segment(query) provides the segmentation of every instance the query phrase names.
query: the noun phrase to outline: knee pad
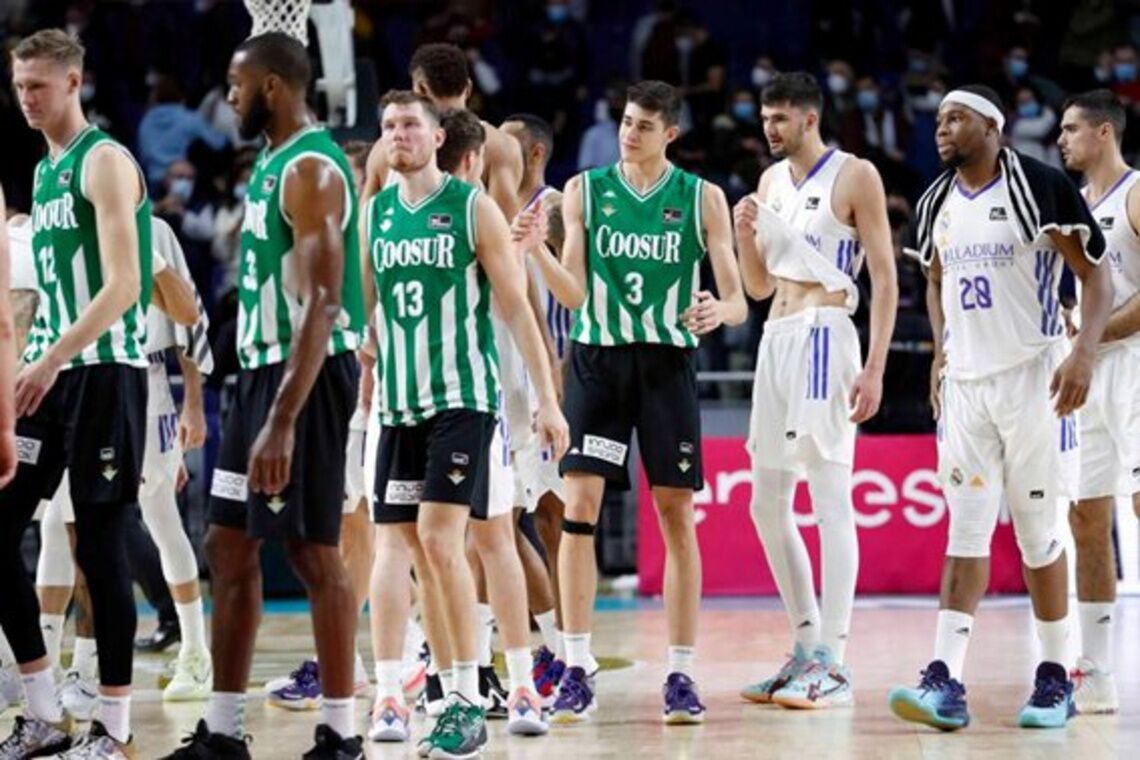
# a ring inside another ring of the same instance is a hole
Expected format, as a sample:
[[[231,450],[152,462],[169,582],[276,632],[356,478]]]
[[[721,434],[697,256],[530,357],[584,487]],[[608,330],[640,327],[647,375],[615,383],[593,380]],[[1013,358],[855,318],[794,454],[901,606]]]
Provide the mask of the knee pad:
[[[990,549],[1000,503],[998,498],[988,498],[966,499],[959,497],[952,501],[948,499],[948,504],[950,515],[949,538],[946,552],[947,556],[961,558],[986,558],[990,556]]]
[[[593,536],[596,531],[596,524],[586,523],[588,522],[570,520],[565,518],[562,521],[562,531],[567,534],[587,536]]]

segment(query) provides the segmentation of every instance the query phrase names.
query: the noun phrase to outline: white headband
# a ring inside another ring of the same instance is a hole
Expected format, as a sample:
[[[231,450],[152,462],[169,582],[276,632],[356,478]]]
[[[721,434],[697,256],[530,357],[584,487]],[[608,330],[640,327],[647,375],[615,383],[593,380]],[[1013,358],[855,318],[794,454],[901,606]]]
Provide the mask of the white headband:
[[[984,117],[992,119],[996,122],[999,132],[1004,129],[1005,117],[1001,110],[996,105],[986,98],[977,94],[967,91],[958,89],[948,92],[942,99],[940,106],[950,103],[956,103],[967,107],[975,111]]]

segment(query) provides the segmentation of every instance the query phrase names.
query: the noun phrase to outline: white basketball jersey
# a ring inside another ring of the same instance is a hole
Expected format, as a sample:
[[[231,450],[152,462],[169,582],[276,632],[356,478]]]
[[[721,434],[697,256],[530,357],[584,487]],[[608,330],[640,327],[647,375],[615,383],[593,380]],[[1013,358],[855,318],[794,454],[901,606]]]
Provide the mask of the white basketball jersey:
[[[11,290],[38,290],[32,241],[33,229],[30,216],[20,224],[8,223],[7,227],[9,242],[10,276],[9,285]]]
[[[1027,245],[1021,244],[1010,220],[1013,211],[1007,207],[1001,176],[974,194],[967,194],[956,182],[935,221],[934,241],[942,268],[941,300],[945,319],[948,376],[962,380],[978,379],[1027,362],[1055,343],[1064,340],[1064,325],[1057,292],[1063,266],[1063,257],[1046,235]]]
[[[1114,290],[1113,309],[1118,308],[1140,291],[1140,236],[1133,228],[1128,216],[1127,201],[1129,191],[1140,179],[1140,172],[1130,169],[1090,210],[1102,231],[1106,242],[1106,262],[1109,267]],[[1140,348],[1140,332],[1122,340],[1107,345],[1125,344]],[[1087,196],[1088,190],[1087,186],[1081,192]]]
[[[773,177],[767,189],[766,203],[793,228],[801,231],[809,244],[852,281],[858,276],[865,258],[856,228],[845,224],[836,218],[832,204],[833,189],[841,169],[852,154],[830,147],[798,185],[793,179],[790,164],[786,158],[771,169]]]

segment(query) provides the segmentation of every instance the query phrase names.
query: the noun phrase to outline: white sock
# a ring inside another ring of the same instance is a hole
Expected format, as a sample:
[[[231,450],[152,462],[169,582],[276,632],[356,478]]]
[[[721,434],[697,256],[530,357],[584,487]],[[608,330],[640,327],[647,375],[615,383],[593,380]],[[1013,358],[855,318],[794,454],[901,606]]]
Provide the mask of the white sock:
[[[592,656],[590,652],[591,633],[565,633],[563,637],[566,651],[566,662],[568,667],[581,667],[588,673],[592,672],[591,665]]]
[[[130,695],[122,696],[110,696],[100,693],[98,709],[98,719],[103,725],[109,735],[118,742],[125,744],[130,741],[130,707],[131,699]]]
[[[439,675],[443,694],[445,698],[452,693],[456,691],[456,679],[454,667],[440,670]]]
[[[47,655],[52,667],[59,667],[61,646],[65,621],[65,615],[49,614],[40,614],[40,625],[45,647],[47,651]]]
[[[808,468],[809,489],[818,524],[821,546],[821,596],[820,600],[821,622],[819,643],[829,648],[835,663],[842,664],[844,660],[855,594],[859,562],[859,551],[852,498],[852,466],[831,462],[819,462]]]
[[[71,669],[87,680],[94,680],[97,672],[98,665],[96,640],[92,638],[77,637],[75,641]]]
[[[57,723],[63,719],[63,710],[58,693],[52,667],[50,665],[44,669],[34,673],[25,673],[21,674],[26,700],[26,713],[31,717],[53,723]]]
[[[376,680],[376,690],[377,701],[390,697],[401,701],[403,697],[401,674],[402,662],[398,660],[382,660],[375,663],[374,672]]]
[[[463,698],[476,705],[482,704],[479,690],[478,667],[478,661],[470,661],[468,662],[457,662],[453,663],[454,681],[454,691]]]
[[[952,678],[961,681],[965,658],[973,628],[973,616],[956,610],[942,609],[938,612],[934,658],[943,661],[947,666]]]
[[[795,640],[809,656],[820,640],[820,613],[814,587],[812,567],[805,543],[794,518],[793,502],[797,480],[796,474],[790,471],[761,468],[753,468],[754,491],[750,509],[753,522],[762,543],[768,563],[786,610]]]
[[[180,656],[184,653],[208,651],[205,634],[203,606],[201,598],[187,603],[175,603],[176,610],[181,632]]]
[[[1115,624],[1115,602],[1078,602],[1078,612],[1082,641],[1083,656],[1094,663],[1098,671],[1111,673],[1113,664],[1113,636]]]
[[[556,647],[554,648],[556,659],[566,662],[566,656],[567,658],[565,640],[565,636],[562,630],[556,629]]]
[[[492,665],[493,657],[491,642],[494,623],[494,616],[489,604],[478,603],[479,624],[477,642],[477,650],[479,658],[479,666],[488,667]]]
[[[205,719],[208,730],[212,733],[216,733],[238,739],[244,739],[244,716],[247,697],[245,693],[212,692],[209,698]]]
[[[529,648],[522,647],[505,651],[505,655],[511,694],[520,687],[525,687],[535,692],[531,665],[531,654]]]
[[[367,684],[369,681],[367,670],[362,656],[359,650],[355,651],[354,666],[354,682],[357,684]]]
[[[331,728],[343,739],[355,737],[354,720],[354,698],[347,698],[335,699],[326,697],[322,699],[321,712],[321,722]]]
[[[558,645],[558,633],[555,621],[555,611],[552,609],[545,612],[534,615],[534,618],[539,628],[544,646],[552,652],[556,652]]]
[[[1069,665],[1068,642],[1068,621],[1066,617],[1056,621],[1043,621],[1039,619],[1035,620],[1038,636],[1041,646],[1042,661],[1057,663],[1068,669]]]
[[[668,648],[668,674],[681,673],[692,678],[695,658],[695,647],[691,646],[678,646],[670,645]]]

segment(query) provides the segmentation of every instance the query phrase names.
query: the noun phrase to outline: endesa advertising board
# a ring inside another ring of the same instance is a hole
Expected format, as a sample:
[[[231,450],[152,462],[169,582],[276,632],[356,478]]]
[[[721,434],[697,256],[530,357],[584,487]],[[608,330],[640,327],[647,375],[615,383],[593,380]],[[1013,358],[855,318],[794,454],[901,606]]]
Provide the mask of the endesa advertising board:
[[[937,594],[947,537],[948,509],[938,484],[936,444],[934,435],[879,435],[858,437],[853,482],[853,497],[861,556],[857,590],[861,593],[904,594]],[[696,496],[697,533],[703,562],[703,588],[706,595],[760,595],[778,593],[748,509],[752,493],[750,459],[742,438],[706,438],[703,443],[705,488]],[[642,471],[639,488],[638,566],[640,591],[650,596],[662,593],[665,552],[649,487]],[[990,591],[1015,593],[1024,591],[1019,555],[1007,511],[1003,509],[993,540]],[[799,484],[795,499],[796,517],[813,562],[818,590],[819,568],[819,533],[815,526],[806,483]]]

